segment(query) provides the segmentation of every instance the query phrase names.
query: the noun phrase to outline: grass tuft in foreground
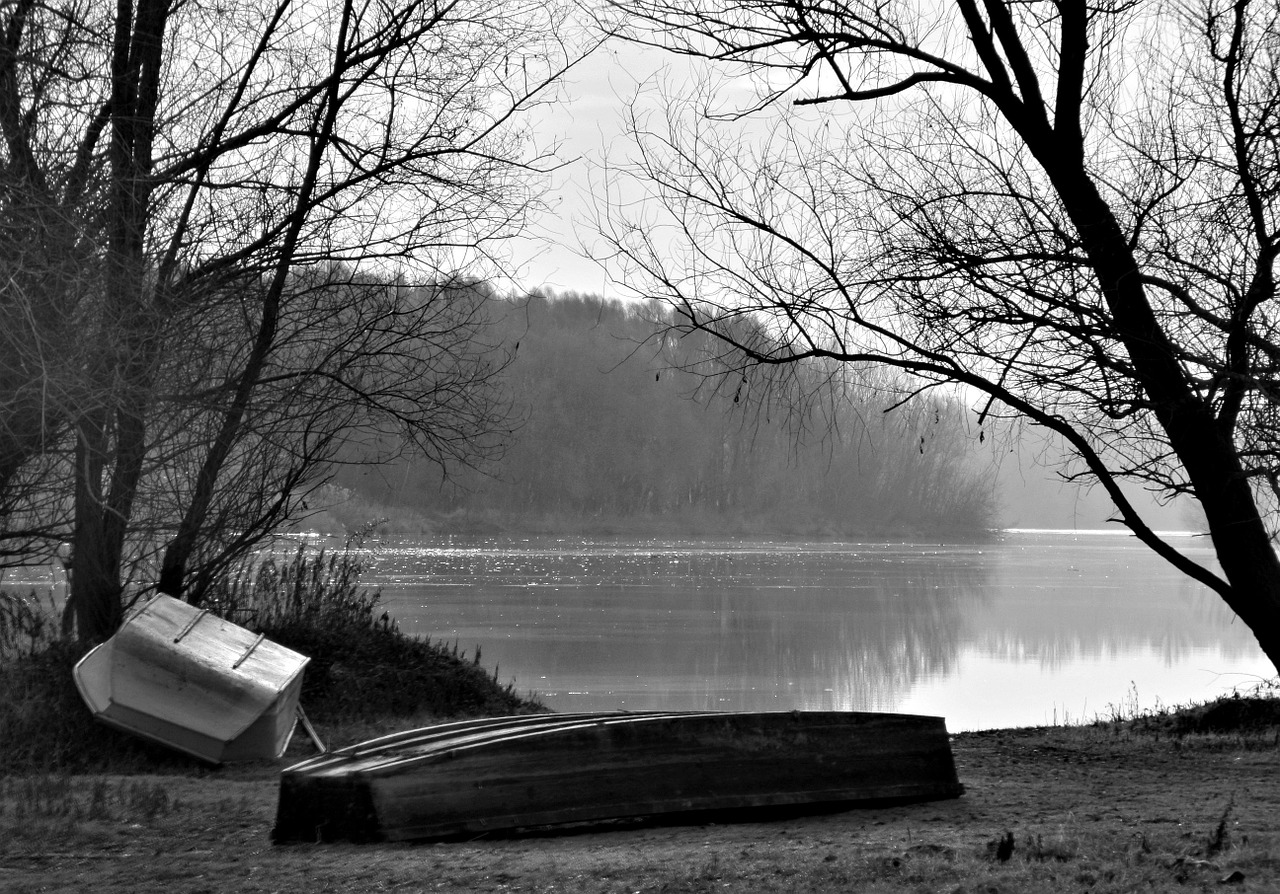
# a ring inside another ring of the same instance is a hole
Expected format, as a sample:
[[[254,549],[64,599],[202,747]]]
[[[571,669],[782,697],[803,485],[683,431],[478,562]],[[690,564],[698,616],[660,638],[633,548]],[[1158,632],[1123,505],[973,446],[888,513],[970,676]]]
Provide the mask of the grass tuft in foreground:
[[[1201,748],[1211,742],[1222,748],[1268,748],[1280,745],[1280,680],[1274,679],[1260,681],[1205,702],[1180,705],[1158,705],[1154,708],[1140,708],[1136,687],[1131,688],[1129,697],[1121,705],[1110,705],[1106,713],[1087,725],[1115,736],[1137,735],[1158,740],[1165,737],[1176,742],[1190,736],[1199,736]]]
[[[90,822],[154,826],[183,806],[165,785],[144,780],[97,778],[83,783],[66,774],[38,774],[31,776],[0,778],[0,821],[9,835],[40,841],[52,836],[65,835]]]

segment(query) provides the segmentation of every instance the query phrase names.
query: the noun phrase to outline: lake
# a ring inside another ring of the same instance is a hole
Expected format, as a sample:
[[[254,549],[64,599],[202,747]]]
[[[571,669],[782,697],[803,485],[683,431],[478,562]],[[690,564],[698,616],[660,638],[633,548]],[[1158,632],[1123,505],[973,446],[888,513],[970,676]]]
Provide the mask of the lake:
[[[471,655],[480,647],[483,666],[559,711],[650,708],[748,710],[819,709],[882,710],[943,715],[952,731],[1085,720],[1113,713],[1202,700],[1275,676],[1252,635],[1212,592],[1182,576],[1125,533],[1008,530],[986,543],[888,542],[839,543],[734,539],[702,540],[548,537],[384,538],[365,544],[373,565],[363,583],[381,589],[384,603],[404,631],[453,644]],[[5,578],[7,586],[60,590],[60,574],[26,568]],[[1170,539],[1185,555],[1216,568],[1207,539],[1180,534]],[[341,550],[342,540],[321,538],[314,543]]]
[[[1275,675],[1250,633],[1211,591],[1183,577],[1125,533],[1009,531],[986,543],[887,542],[841,543],[756,540],[650,540],[576,537],[383,539],[366,544],[375,564],[365,583],[382,588],[384,603],[404,631],[456,644],[469,654],[481,649],[482,665],[559,711],[646,708],[752,710],[809,709],[887,710],[944,715],[951,731],[1093,719],[1097,715],[1204,699]],[[1205,539],[1179,534],[1173,541],[1187,556],[1213,567],[1212,552]]]

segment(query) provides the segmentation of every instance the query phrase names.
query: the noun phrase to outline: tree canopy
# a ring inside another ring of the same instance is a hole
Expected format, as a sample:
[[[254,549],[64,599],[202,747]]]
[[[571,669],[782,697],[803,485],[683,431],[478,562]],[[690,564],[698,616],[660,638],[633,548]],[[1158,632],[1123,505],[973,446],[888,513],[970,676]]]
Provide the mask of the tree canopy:
[[[1273,3],[999,2],[896,3],[618,0],[613,26],[635,40],[705,61],[720,73],[696,89],[669,89],[656,109],[633,105],[634,153],[615,172],[657,197],[665,210],[640,219],[614,207],[602,211],[601,228],[619,280],[675,309],[679,328],[718,338],[740,368],[778,369],[810,358],[893,367],[912,375],[917,390],[961,386],[970,394],[976,423],[1016,415],[1060,435],[1078,459],[1072,472],[1101,484],[1115,501],[1117,518],[1160,555],[1222,596],[1280,666],[1280,566],[1274,548],[1278,487],[1276,260],[1280,245],[1280,14]],[[1191,495],[1203,509],[1220,567],[1202,568],[1153,531],[1118,485],[1136,479],[1166,496]]]
[[[468,0],[219,2],[0,0],[0,538],[18,562],[70,542],[71,614],[83,638],[102,639],[119,623],[130,568],[157,569],[161,589],[180,594],[202,579],[200,566],[290,517],[348,426],[376,416],[437,457],[464,458],[504,429],[488,380],[502,364],[473,339],[479,317],[466,301],[451,304],[450,282],[494,270],[497,247],[522,228],[556,159],[533,141],[522,116],[542,102],[575,57],[569,3]]]

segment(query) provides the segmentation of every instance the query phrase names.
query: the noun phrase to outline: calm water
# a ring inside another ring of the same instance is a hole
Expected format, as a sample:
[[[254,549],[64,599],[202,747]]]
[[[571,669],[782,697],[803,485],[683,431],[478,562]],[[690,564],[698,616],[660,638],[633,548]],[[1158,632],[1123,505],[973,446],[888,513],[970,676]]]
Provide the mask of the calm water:
[[[1211,592],[1176,573],[1130,537],[1117,534],[1021,531],[982,545],[922,543],[833,543],[555,538],[513,539],[385,539],[368,545],[375,563],[364,583],[378,588],[403,630],[482,651],[482,665],[558,710],[673,708],[741,710],[822,709],[892,710],[943,715],[953,730],[1091,719],[1111,711],[1205,699],[1275,674],[1249,632]],[[1202,538],[1175,537],[1182,552],[1211,567],[1213,554]],[[6,585],[52,588],[59,581],[30,569]]]
[[[1129,537],[1102,533],[1010,532],[988,544],[752,542],[559,538],[384,540],[370,546],[377,563],[365,582],[382,587],[385,602],[404,630],[482,650],[482,664],[558,710],[672,708],[744,710],[805,709],[870,709],[942,714],[952,730],[1085,719],[1122,708],[1202,699],[1274,674],[1250,634],[1211,592],[1181,577]],[[1198,538],[1178,537],[1179,549],[1210,566],[1212,553]]]

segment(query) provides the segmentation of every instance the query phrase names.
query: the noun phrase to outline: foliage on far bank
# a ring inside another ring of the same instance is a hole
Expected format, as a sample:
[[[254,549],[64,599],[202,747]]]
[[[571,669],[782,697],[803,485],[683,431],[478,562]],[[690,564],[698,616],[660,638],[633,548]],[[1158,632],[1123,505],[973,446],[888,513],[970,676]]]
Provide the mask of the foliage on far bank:
[[[448,718],[545,711],[536,700],[517,694],[514,682],[503,684],[481,666],[478,652],[472,659],[452,647],[407,636],[380,612],[377,593],[359,589],[360,562],[350,552],[310,555],[302,548],[287,559],[266,558],[222,579],[209,608],[311,658],[304,675],[302,705],[329,741],[366,738],[361,731],[374,721],[406,728]],[[50,606],[38,604],[36,598],[0,591],[0,773],[59,772],[136,772],[158,767],[191,767],[195,760],[104,726],[93,719],[75,687],[71,671],[85,650],[62,636]]]
[[[893,383],[864,370],[858,377],[813,365],[795,373],[782,393],[776,385],[732,374],[720,363],[710,338],[663,336],[669,321],[593,295],[535,296],[494,305],[493,333],[514,355],[508,368],[511,396],[523,419],[502,459],[481,469],[453,469],[446,479],[429,463],[406,459],[376,469],[354,465],[339,470],[328,521],[350,526],[386,516],[406,532],[500,529],[527,531],[606,531],[624,534],[784,534],[824,536],[922,531],[983,531],[995,523],[994,464],[958,402],[939,395],[921,395],[896,408]]]

